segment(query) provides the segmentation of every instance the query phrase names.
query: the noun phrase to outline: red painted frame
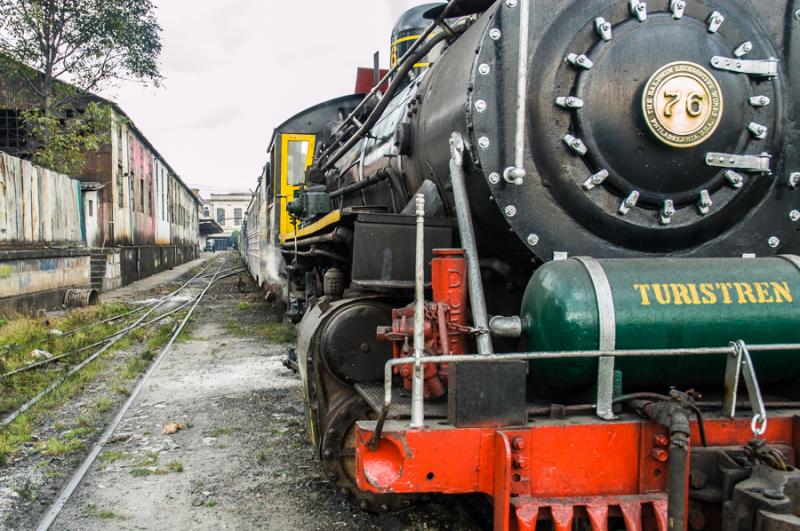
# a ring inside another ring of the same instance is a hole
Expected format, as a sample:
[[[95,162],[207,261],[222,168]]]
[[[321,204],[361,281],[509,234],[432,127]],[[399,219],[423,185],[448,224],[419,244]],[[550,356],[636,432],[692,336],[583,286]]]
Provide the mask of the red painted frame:
[[[576,514],[588,517],[593,529],[605,530],[608,510],[620,512],[630,530],[667,528],[666,515],[667,466],[665,450],[669,440],[665,428],[633,417],[605,423],[588,416],[565,420],[543,420],[518,428],[456,428],[446,423],[433,421],[425,429],[409,430],[407,422],[387,421],[379,447],[373,452],[367,446],[373,435],[375,422],[359,422],[356,433],[356,469],[359,489],[378,493],[437,493],[452,494],[483,493],[495,499],[494,526],[496,530],[518,529],[533,531],[539,517],[552,519],[557,531],[572,529],[572,521]],[[708,418],[704,422],[708,446],[740,447],[753,440],[749,419]],[[794,448],[791,460],[800,461],[800,412],[782,412],[771,417],[764,437],[769,443]],[[700,440],[696,422],[693,426],[692,441]]]

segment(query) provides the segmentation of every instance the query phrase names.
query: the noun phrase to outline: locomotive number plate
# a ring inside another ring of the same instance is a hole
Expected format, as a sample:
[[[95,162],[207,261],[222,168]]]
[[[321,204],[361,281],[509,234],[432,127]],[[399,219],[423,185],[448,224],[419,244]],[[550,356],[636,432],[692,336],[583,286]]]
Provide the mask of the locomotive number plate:
[[[687,148],[699,145],[709,138],[716,130],[722,118],[724,103],[721,89],[717,81],[709,71],[697,64],[690,62],[675,62],[662,67],[649,79],[643,94],[643,110],[649,129],[662,142],[675,148]]]

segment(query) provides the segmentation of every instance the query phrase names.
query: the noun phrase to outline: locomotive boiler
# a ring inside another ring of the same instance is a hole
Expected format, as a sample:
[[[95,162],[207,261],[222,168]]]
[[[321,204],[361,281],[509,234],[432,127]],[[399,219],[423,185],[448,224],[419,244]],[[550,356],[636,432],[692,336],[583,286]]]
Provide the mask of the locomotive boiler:
[[[325,473],[345,497],[364,510],[389,511],[407,507],[425,493],[483,494],[492,506],[494,529],[744,529],[800,529],[800,304],[800,161],[796,91],[800,85],[800,4],[792,0],[580,0],[455,0],[415,8],[401,18],[392,36],[392,68],[353,96],[325,102],[278,126],[244,233],[258,231],[253,273],[286,296],[289,316],[299,324],[296,364],[302,378],[309,427]]]

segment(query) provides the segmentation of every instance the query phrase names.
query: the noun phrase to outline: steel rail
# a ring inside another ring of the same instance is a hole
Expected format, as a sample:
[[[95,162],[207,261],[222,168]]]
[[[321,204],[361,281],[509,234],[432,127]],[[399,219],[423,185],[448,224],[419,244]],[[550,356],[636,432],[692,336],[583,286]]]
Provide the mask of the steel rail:
[[[78,333],[101,325],[107,323],[116,321],[128,316],[138,313],[157,303],[157,301],[153,301],[133,310],[99,321],[92,323],[88,325],[71,330],[57,337],[69,337]]]
[[[135,322],[121,331],[96,352],[78,364],[73,367],[65,374],[49,385],[33,397],[19,408],[0,420],[0,428],[5,427],[40,401],[40,400],[59,387],[71,377],[79,372],[93,361],[99,357],[129,332],[137,328],[151,314],[157,309],[168,301],[192,282],[212,264],[210,262],[200,273],[166,296],[157,304],[151,308]],[[226,259],[222,259],[224,264]]]
[[[736,345],[731,345],[726,347],[716,347],[660,349],[602,350],[546,352],[530,352],[505,354],[428,356],[422,358],[408,357],[392,359],[386,362],[384,370],[384,400],[373,437],[368,446],[372,450],[376,450],[392,401],[392,389],[393,371],[396,366],[424,363],[449,364],[524,361],[556,359],[597,359],[604,356],[612,356],[617,358],[634,357],[671,357],[680,356],[735,355]],[[774,352],[794,350],[800,350],[800,344],[765,344],[763,345],[747,345],[749,352]]]
[[[60,360],[102,345],[121,334],[127,334],[130,330],[124,328],[94,343],[80,348],[45,360],[28,365],[0,375],[0,380],[50,364]],[[160,316],[150,321],[135,326],[135,328],[145,327],[162,320],[168,316],[173,314],[190,304],[194,299],[194,297],[174,310]],[[128,313],[134,313],[141,310],[155,305],[164,300],[163,297],[138,309]],[[166,296],[171,298],[177,291],[185,288],[189,284],[187,283],[180,288]],[[194,276],[189,283],[204,277],[207,275],[200,277]],[[102,321],[84,328],[85,329],[102,323]],[[201,271],[201,273],[211,266],[213,262]]]
[[[130,395],[111,423],[107,427],[103,434],[93,447],[71,479],[64,487],[59,495],[41,519],[37,527],[37,531],[47,531],[51,526],[94,462],[121,422],[124,416],[138,397],[148,380],[155,372],[172,347],[198,305],[212,285],[217,281],[217,277],[227,259],[223,259],[222,263],[215,274],[195,300],[192,306],[174,332],[169,341],[155,359],[148,370],[139,381]]]

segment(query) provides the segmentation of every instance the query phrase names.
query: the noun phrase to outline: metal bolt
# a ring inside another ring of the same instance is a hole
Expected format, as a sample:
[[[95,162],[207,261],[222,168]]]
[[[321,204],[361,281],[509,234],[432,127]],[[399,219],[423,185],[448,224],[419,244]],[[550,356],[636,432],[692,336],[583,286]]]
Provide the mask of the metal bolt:
[[[776,248],[780,246],[781,245],[781,241],[778,237],[774,236],[771,236],[768,241],[768,245],[772,248]]]
[[[700,511],[696,510],[689,511],[689,516],[688,521],[690,529],[694,531],[699,531],[705,529],[707,523],[707,519],[705,515]]]
[[[486,63],[482,63],[481,65],[480,63],[478,70],[481,75],[487,75],[490,73],[491,69],[490,65]]]
[[[539,236],[536,234],[534,234],[533,233],[528,235],[526,240],[529,246],[534,246],[538,245],[539,241]]]
[[[668,199],[664,201],[662,209],[660,215],[662,224],[667,225],[671,224],[672,218],[676,212],[674,205],[674,200]]]
[[[754,137],[758,139],[765,139],[767,135],[768,131],[768,127],[762,125],[755,122],[751,122],[748,126],[749,131],[753,134]]]
[[[331,449],[325,449],[323,453],[323,457],[327,459],[331,458],[333,455],[333,453]]]
[[[345,498],[349,498],[351,494],[351,492],[348,488],[344,487],[343,486],[340,490],[340,495]]]
[[[792,173],[789,178],[789,188],[793,190],[800,186],[800,172],[796,173]]]
[[[738,189],[742,188],[744,183],[744,177],[736,172],[732,170],[728,170],[724,173],[727,179],[733,188]]]
[[[704,488],[707,484],[707,477],[702,471],[696,470],[690,473],[690,485],[692,489],[698,490]]]
[[[478,112],[483,112],[487,109],[487,105],[486,101],[482,100],[477,100],[475,103],[475,107]]]
[[[700,194],[700,198],[698,204],[698,209],[701,215],[705,215],[709,213],[711,206],[713,206],[713,202],[709,191],[704,189]]]
[[[389,511],[389,507],[388,505],[384,503],[385,504],[381,504],[380,508],[382,512],[387,512]]]
[[[750,97],[749,101],[751,106],[756,107],[764,107],[768,106],[771,102],[770,98],[761,94],[760,96],[756,96]]]
[[[496,41],[500,39],[502,37],[502,33],[499,29],[495,28],[493,28],[489,31],[489,35],[491,39]]]
[[[794,15],[796,20],[800,21],[800,9],[798,9],[795,13]]]
[[[361,500],[361,502],[359,504],[359,508],[363,511],[365,511],[369,509],[369,504],[367,500]]]
[[[659,446],[665,447],[669,445],[669,440],[667,436],[663,434],[659,434],[654,437],[654,443]]]
[[[789,215],[790,221],[795,222],[800,221],[800,210],[792,210]]]
[[[517,211],[516,207],[513,205],[508,205],[504,210],[505,214],[509,217],[513,217],[516,215]]]
[[[663,463],[668,461],[669,457],[669,453],[662,448],[654,448],[651,452],[651,456],[657,461]]]
[[[488,180],[490,184],[496,185],[500,183],[501,179],[500,175],[497,173],[492,173],[488,176]]]
[[[338,475],[336,472],[332,471],[328,473],[328,478],[333,481],[337,480],[338,479]]]
[[[524,439],[520,437],[515,437],[512,442],[512,446],[514,450],[520,451],[525,449],[525,441]]]
[[[622,203],[619,209],[620,214],[624,215],[628,214],[631,208],[635,207],[638,202],[640,195],[640,191],[632,191]]]
[[[515,8],[517,5],[517,0],[506,0],[506,6],[508,6],[510,8]]]
[[[483,136],[479,138],[478,143],[480,147],[485,149],[489,147],[490,145],[490,141],[488,137],[484,136]]]

